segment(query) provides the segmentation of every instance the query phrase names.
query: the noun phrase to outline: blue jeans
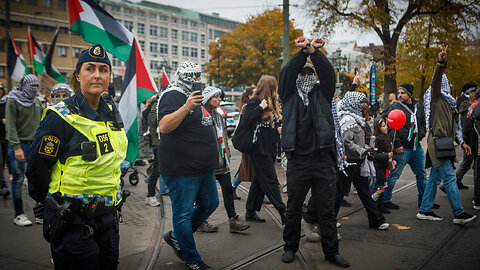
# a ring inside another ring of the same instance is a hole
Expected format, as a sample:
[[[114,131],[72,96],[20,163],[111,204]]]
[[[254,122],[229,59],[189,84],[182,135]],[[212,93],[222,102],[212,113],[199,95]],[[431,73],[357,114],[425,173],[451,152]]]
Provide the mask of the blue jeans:
[[[25,177],[25,165],[27,161],[28,153],[29,155],[30,144],[21,144],[20,146],[24,153],[25,159],[22,163],[15,158],[15,151],[12,145],[8,144],[8,153],[9,159],[12,175],[13,180],[12,181],[12,196],[14,207],[15,213],[15,217],[19,215],[24,213],[22,195],[22,187]]]
[[[173,228],[173,233],[178,242],[184,258],[185,263],[194,263],[202,260],[196,249],[193,234],[197,229],[215,210],[219,203],[215,174],[212,172],[198,174],[185,176],[170,176],[161,174],[167,185],[169,190],[169,194],[172,204]],[[198,203],[194,207],[194,201]]]
[[[418,204],[421,204],[425,188],[426,180],[425,159],[425,155],[423,150],[421,146],[418,146],[414,152],[412,149],[404,149],[404,153],[398,153],[393,155],[393,158],[396,162],[396,166],[395,170],[391,171],[388,176],[386,180],[388,184],[388,187],[383,194],[383,202],[385,203],[390,201],[392,197],[392,192],[396,182],[402,173],[405,166],[408,163],[413,172],[416,176],[418,195]]]
[[[446,160],[441,166],[437,167],[432,167],[430,172],[430,176],[426,184],[423,198],[421,206],[419,211],[426,212],[431,212],[436,194],[437,188],[443,178],[443,180],[447,195],[454,215],[456,216],[464,212],[460,199],[459,191],[456,182],[456,177],[454,169],[451,160]]]
[[[158,179],[159,181],[159,189],[160,195],[167,194],[168,192],[168,188],[162,176],[160,175]],[[149,174],[145,180],[146,183],[149,183],[152,174]]]

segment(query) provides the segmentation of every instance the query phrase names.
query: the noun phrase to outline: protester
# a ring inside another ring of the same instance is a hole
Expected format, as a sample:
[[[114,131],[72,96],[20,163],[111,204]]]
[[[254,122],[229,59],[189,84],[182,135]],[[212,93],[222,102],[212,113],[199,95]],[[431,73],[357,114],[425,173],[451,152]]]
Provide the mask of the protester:
[[[395,93],[390,93],[389,96],[389,102],[385,109],[381,112],[381,115],[383,119],[387,119],[388,113],[393,109],[391,108],[397,101],[397,99]]]
[[[343,189],[348,186],[350,186],[352,182],[358,193],[360,199],[366,210],[369,222],[369,227],[381,230],[386,230],[389,226],[374,200],[371,198],[369,187],[368,178],[361,176],[360,172],[360,168],[368,153],[373,151],[373,146],[365,147],[366,143],[366,139],[370,139],[371,129],[371,123],[369,114],[368,101],[363,94],[356,92],[348,92],[339,104],[339,114],[341,131],[344,139],[347,162],[354,163],[346,168],[346,175],[341,175]]]
[[[218,151],[212,117],[204,113],[201,106],[203,97],[198,90],[201,86],[200,82],[201,70],[200,66],[191,62],[182,62],[176,72],[178,79],[165,90],[160,96],[157,109],[160,137],[158,149],[159,153],[159,170],[169,189],[169,194],[172,204],[173,230],[166,233],[163,238],[174,250],[176,255],[183,261],[189,269],[211,269],[202,260],[196,248],[193,233],[215,210],[219,203],[214,171],[218,166]]]
[[[288,161],[287,170],[287,190],[288,198],[286,220],[283,236],[285,243],[282,261],[286,263],[292,262],[299,247],[301,227],[302,207],[306,195],[310,188],[315,206],[320,230],[323,250],[326,260],[341,267],[348,267],[349,263],[338,254],[338,244],[336,228],[336,217],[334,211],[334,198],[336,182],[336,174],[331,168],[336,165],[335,142],[335,128],[332,114],[325,114],[325,107],[332,111],[332,101],[335,90],[335,79],[333,67],[326,57],[319,49],[325,45],[324,39],[316,38],[310,43],[304,36],[295,39],[295,45],[301,48],[281,70],[279,78],[279,96],[282,101],[284,118],[282,133],[282,148],[286,153]],[[306,62],[309,57],[313,65]],[[318,84],[315,72],[320,82]]]
[[[473,207],[476,210],[480,210],[480,161],[479,156],[480,149],[479,145],[480,127],[480,106],[477,105],[480,104],[480,89],[476,89],[474,97],[474,102],[469,106],[466,121],[466,125],[464,126],[464,130],[472,124],[471,122],[473,121],[473,127],[475,135],[472,141],[476,143],[472,146],[472,154],[475,158],[474,186]],[[470,94],[470,98],[474,95]]]
[[[71,79],[71,84],[75,91],[75,95],[45,110],[42,121],[33,141],[26,175],[29,181],[29,194],[38,203],[33,209],[37,218],[45,217],[43,232],[45,239],[50,242],[53,262],[56,269],[116,269],[119,262],[119,222],[118,213],[125,199],[120,188],[120,162],[126,157],[127,140],[119,113],[114,103],[107,103],[101,94],[108,86],[111,76],[111,63],[105,50],[101,45],[97,44],[81,52]]]
[[[14,224],[21,226],[28,226],[32,224],[28,218],[24,213],[22,195],[22,187],[25,176],[25,165],[28,160],[27,156],[42,115],[42,107],[40,102],[36,97],[39,85],[39,79],[34,75],[30,74],[23,77],[11,92],[9,93],[6,105],[6,138],[9,143],[8,150],[9,159],[12,176],[12,196],[15,212]]]
[[[438,60],[430,87],[424,95],[425,113],[427,129],[431,128],[427,138],[428,148],[428,155],[431,161],[432,166],[429,179],[426,184],[420,209],[416,217],[421,220],[442,220],[443,218],[434,213],[432,210],[438,184],[443,180],[447,195],[453,211],[455,224],[464,224],[473,220],[476,216],[465,212],[462,206],[454,172],[453,165],[454,156],[447,158],[437,158],[436,147],[437,138],[450,138],[452,141],[446,145],[453,149],[454,154],[453,138],[457,138],[466,155],[472,154],[469,146],[462,141],[461,130],[458,132],[458,124],[455,117],[456,107],[455,99],[451,95],[451,91],[447,77],[443,74],[447,61],[447,50],[448,46],[442,46],[442,50],[438,56]]]
[[[383,195],[383,203],[385,208],[398,210],[400,207],[396,204],[391,202],[392,192],[398,179],[402,173],[405,166],[408,164],[416,177],[417,188],[418,194],[417,198],[418,206],[420,206],[424,192],[426,180],[425,159],[425,154],[420,142],[425,137],[426,133],[424,109],[413,97],[414,86],[406,83],[399,86],[397,93],[398,95],[398,102],[394,103],[390,106],[390,110],[399,109],[406,115],[406,120],[404,126],[397,131],[389,127],[388,131],[390,138],[393,142],[394,146],[394,154],[393,158],[396,162],[396,166],[395,170],[391,171],[386,179],[388,186]],[[439,208],[439,205],[434,204],[434,208]]]
[[[64,83],[58,83],[53,87],[51,91],[50,96],[52,100],[52,104],[55,105],[64,100],[70,97],[72,93],[72,91],[69,85]]]
[[[7,98],[7,93],[2,83],[0,81],[0,195],[7,199],[10,194],[10,192],[6,184],[4,172],[5,164],[8,164],[9,159],[8,158],[8,143],[6,140],[6,133],[5,124],[6,122],[5,113]]]
[[[220,113],[215,110],[220,106],[222,91],[221,89],[213,87],[208,87],[203,90],[202,94],[204,98],[202,102],[203,106],[202,110],[205,108],[208,113],[212,118],[217,141],[219,155],[218,160],[219,164],[218,168],[214,171],[217,180],[220,184],[222,191],[223,199],[229,222],[230,232],[239,232],[248,229],[250,225],[240,220],[238,215],[236,214],[235,210],[230,172],[230,162],[231,158],[226,128],[225,123]],[[209,226],[204,224],[199,229],[203,226]]]
[[[246,213],[245,218],[247,221],[260,222],[265,222],[265,220],[257,215],[256,211],[260,211],[265,195],[270,201],[278,212],[283,224],[285,219],[285,207],[280,194],[279,185],[274,165],[279,134],[276,128],[277,122],[282,119],[277,102],[277,84],[276,79],[272,76],[263,75],[260,79],[257,85],[256,96],[252,97],[247,104],[241,117],[250,126],[256,126],[253,138],[253,150],[250,154],[251,162],[253,166],[253,176],[246,204]]]
[[[387,126],[384,119],[380,118],[376,118],[374,121],[374,126],[375,146],[376,150],[374,151],[373,160],[375,168],[376,174],[376,178],[375,191],[374,196],[377,202],[378,207],[382,213],[390,213],[390,212],[385,205],[382,200],[383,194],[388,185],[386,181],[386,175],[387,167],[389,167],[389,163],[394,164],[392,160],[393,154],[392,143],[387,131]]]
[[[158,125],[157,116],[157,111],[158,95],[154,95],[151,99],[149,104],[142,114],[147,120],[149,128],[150,143],[153,150],[153,156],[154,154],[153,163],[151,174],[147,176],[147,197],[145,200],[145,204],[155,207],[160,206],[160,203],[155,196],[155,191],[156,185],[160,175],[158,168],[158,144],[159,142],[157,130]],[[162,183],[160,183],[160,189],[162,189]],[[162,193],[163,190],[159,192]]]
[[[474,101],[475,97],[476,85],[473,83],[468,83],[463,86],[463,91],[461,96],[457,100],[457,109],[460,116],[460,121],[462,128],[462,132],[463,138],[465,143],[470,146],[472,151],[472,155],[468,155],[464,154],[463,159],[459,167],[456,171],[457,186],[459,190],[462,189],[468,189],[468,186],[464,185],[462,182],[464,175],[472,168],[472,164],[475,158],[477,152],[478,142],[478,137],[474,129],[473,124],[473,118],[467,118],[468,109]],[[445,188],[442,183],[439,188],[444,192],[446,192]]]

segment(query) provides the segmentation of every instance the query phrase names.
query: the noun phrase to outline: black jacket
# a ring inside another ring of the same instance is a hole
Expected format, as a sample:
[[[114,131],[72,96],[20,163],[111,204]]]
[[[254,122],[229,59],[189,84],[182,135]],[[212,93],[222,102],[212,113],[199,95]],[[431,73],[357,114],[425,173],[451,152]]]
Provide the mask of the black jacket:
[[[318,148],[323,149],[333,147],[335,142],[335,131],[332,112],[331,101],[333,97],[335,89],[335,77],[334,70],[331,64],[324,54],[315,48],[315,52],[310,55],[301,50],[294,55],[290,60],[282,69],[279,76],[278,94],[282,104],[283,120],[281,145],[284,152],[295,151],[296,129],[296,115],[298,99],[301,99],[297,92],[296,81],[298,75],[302,70],[309,56],[315,68],[320,83],[315,85],[310,94],[313,102],[313,116]]]
[[[395,136],[394,148],[398,148],[402,146],[407,149],[413,149],[414,144],[414,140],[412,137],[411,141],[408,141],[408,137],[410,130],[410,120],[411,114],[400,104],[400,100],[399,102],[393,103],[390,107],[390,111],[395,109],[399,109],[405,113],[406,119],[404,126],[398,130]],[[424,110],[423,106],[418,103],[412,98],[412,103],[417,105],[417,110],[416,114],[418,127],[418,139],[419,145],[421,140],[425,137],[426,133],[426,126]],[[392,141],[393,141],[395,131],[388,126],[388,133]]]
[[[466,100],[460,104],[459,109],[459,114],[461,115],[461,119],[463,139],[466,144],[471,148],[472,152],[472,154],[476,155],[478,151],[478,136],[475,130],[474,125],[474,120],[472,115],[470,118],[467,118],[468,110],[471,104],[470,104],[469,100]]]

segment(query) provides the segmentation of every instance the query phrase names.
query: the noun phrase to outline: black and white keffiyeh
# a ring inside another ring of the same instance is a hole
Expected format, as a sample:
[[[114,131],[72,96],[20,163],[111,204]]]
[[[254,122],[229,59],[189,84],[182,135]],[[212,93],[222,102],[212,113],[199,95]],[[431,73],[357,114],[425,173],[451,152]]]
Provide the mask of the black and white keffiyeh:
[[[332,98],[331,105],[332,103],[332,113],[334,122],[335,134],[335,142],[337,157],[337,165],[338,169],[344,173],[346,175],[345,169],[349,164],[344,159],[343,161],[343,156],[345,156],[345,150],[343,137],[341,133],[340,122],[338,116],[337,109],[337,105],[335,101],[336,100]]]
[[[307,75],[305,76],[298,76],[296,80],[296,85],[298,93],[302,100],[306,108],[307,106],[308,108],[309,102],[308,95],[313,88],[317,81],[316,77],[313,75]]]
[[[441,92],[442,96],[448,103],[453,111],[456,111],[456,102],[454,98],[452,97],[451,92],[450,85],[447,77],[444,73],[442,76],[441,87]],[[431,106],[431,86],[430,86],[424,95],[424,107],[426,122],[426,126],[427,130],[429,130]]]
[[[358,92],[347,92],[344,98],[340,102],[338,106],[338,114],[340,121],[339,120],[340,128],[342,133],[358,124],[362,127],[366,126],[365,125],[365,120],[363,116],[363,107],[360,102],[366,98],[362,93]]]
[[[36,75],[28,74],[21,79],[15,86],[13,90],[9,93],[8,97],[13,99],[23,106],[30,107],[35,101],[38,90],[39,81]]]

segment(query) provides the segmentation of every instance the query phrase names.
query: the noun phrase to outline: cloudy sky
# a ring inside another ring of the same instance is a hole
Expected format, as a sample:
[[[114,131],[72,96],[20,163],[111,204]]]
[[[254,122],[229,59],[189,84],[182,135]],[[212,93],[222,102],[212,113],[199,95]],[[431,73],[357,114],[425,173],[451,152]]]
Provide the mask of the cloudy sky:
[[[222,17],[242,22],[245,22],[250,15],[255,15],[269,9],[276,7],[282,8],[283,0],[223,0],[221,1],[215,0],[151,0],[160,3],[189,9],[200,12],[209,14],[213,12],[218,12]],[[332,42],[356,40],[359,46],[367,45],[370,43],[381,44],[380,39],[373,33],[361,33],[349,30],[344,26],[340,26],[335,28],[335,34],[332,39]],[[312,21],[313,20],[307,17],[303,4],[304,0],[290,0],[290,18],[294,19],[296,27],[302,29],[307,36],[310,36]]]

